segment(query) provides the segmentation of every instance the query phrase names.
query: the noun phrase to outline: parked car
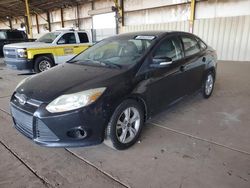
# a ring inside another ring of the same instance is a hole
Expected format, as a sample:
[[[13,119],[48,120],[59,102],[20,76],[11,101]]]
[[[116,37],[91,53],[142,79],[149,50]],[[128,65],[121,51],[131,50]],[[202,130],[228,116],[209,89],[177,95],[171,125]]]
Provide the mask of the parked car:
[[[15,126],[19,131],[39,144],[52,147],[86,146],[100,143],[104,141],[107,145],[119,150],[128,148],[136,142],[147,119],[185,96],[200,90],[205,98],[210,97],[213,91],[216,74],[216,66],[217,56],[215,50],[208,46],[198,37],[192,34],[181,32],[158,32],[142,32],[123,34],[108,38],[94,45],[71,60],[48,71],[27,78],[18,85],[11,98],[11,111]]]
[[[0,29],[0,55],[2,58],[3,54],[3,46],[7,44],[23,42],[33,41],[36,39],[28,39],[28,38],[25,32],[23,31],[7,29]]]
[[[84,50],[88,48],[91,44],[91,39],[86,31],[62,30],[58,30],[58,31],[47,33],[40,38],[33,42],[18,43],[6,45],[4,47],[4,60],[7,65],[11,68],[22,70],[33,70],[37,73],[42,72],[51,68],[55,65],[61,63],[65,62],[69,60]]]

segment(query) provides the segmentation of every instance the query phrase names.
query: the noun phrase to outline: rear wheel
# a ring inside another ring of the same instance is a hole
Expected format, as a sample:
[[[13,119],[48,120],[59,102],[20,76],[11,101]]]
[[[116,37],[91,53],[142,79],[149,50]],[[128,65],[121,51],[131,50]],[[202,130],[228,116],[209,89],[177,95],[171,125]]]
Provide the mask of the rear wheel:
[[[212,72],[208,72],[203,82],[203,84],[202,93],[204,98],[209,98],[212,94],[214,87],[214,73]]]
[[[44,56],[40,56],[36,58],[34,64],[34,70],[37,74],[38,73],[48,70],[54,66],[54,62],[53,61],[50,57]]]
[[[126,149],[133,145],[137,140],[141,132],[144,122],[144,111],[142,107],[139,103],[134,100],[126,100],[118,106],[111,118],[111,119],[106,130],[106,133],[104,143],[110,147],[114,149],[121,150]]]

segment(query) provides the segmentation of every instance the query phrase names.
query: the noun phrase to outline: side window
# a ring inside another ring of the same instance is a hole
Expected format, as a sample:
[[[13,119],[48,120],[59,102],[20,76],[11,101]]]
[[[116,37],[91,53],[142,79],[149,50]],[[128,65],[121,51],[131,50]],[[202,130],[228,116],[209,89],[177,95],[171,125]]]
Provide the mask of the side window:
[[[78,34],[80,41],[80,43],[88,43],[89,41],[88,37],[86,33],[81,32],[79,33]]]
[[[5,31],[0,31],[0,39],[2,40],[6,39],[6,35]]]
[[[200,52],[200,49],[198,43],[195,39],[188,36],[182,36],[182,40],[184,48],[185,54],[185,56],[190,56],[199,52]]]
[[[204,50],[208,47],[207,46],[204,42],[199,39],[197,39],[198,41],[198,43],[202,52]]]
[[[154,55],[156,57],[168,57],[172,59],[174,61],[181,59],[183,57],[181,49],[180,42],[175,38],[171,39],[165,39],[157,48]]]
[[[57,43],[60,44],[75,44],[76,42],[75,34],[73,33],[67,33],[65,34],[61,37]]]

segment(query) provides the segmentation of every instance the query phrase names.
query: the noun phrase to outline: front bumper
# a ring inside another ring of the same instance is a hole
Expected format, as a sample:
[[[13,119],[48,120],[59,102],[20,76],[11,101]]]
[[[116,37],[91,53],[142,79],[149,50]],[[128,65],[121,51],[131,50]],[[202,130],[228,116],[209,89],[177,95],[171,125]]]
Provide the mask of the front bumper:
[[[4,61],[9,68],[19,70],[29,70],[33,69],[33,61],[31,60],[26,59],[22,59],[6,58],[5,56]]]
[[[11,112],[13,119],[15,128],[20,132],[27,137],[31,139],[36,143],[43,146],[52,147],[74,147],[95,145],[103,142],[104,136],[105,125],[107,124],[107,120],[103,118],[103,114],[99,105],[97,105],[94,107],[88,107],[66,113],[55,115],[50,113],[45,109],[46,105],[42,104],[38,107],[33,106],[28,103],[24,105],[19,104],[18,100],[13,96],[11,100]],[[78,138],[70,136],[68,132],[73,131],[79,129],[83,130],[86,134],[84,137]]]

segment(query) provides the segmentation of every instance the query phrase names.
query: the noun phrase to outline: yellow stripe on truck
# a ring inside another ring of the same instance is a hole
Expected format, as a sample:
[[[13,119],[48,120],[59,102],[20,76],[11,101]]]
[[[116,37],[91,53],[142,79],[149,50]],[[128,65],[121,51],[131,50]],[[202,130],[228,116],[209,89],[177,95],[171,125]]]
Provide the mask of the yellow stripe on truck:
[[[43,48],[34,48],[28,49],[27,47],[27,53],[28,59],[34,59],[35,54],[36,55],[43,54],[52,54],[54,56],[63,56],[67,55],[72,54],[76,55],[90,47],[90,45],[83,45],[75,44],[73,45],[55,46]]]

